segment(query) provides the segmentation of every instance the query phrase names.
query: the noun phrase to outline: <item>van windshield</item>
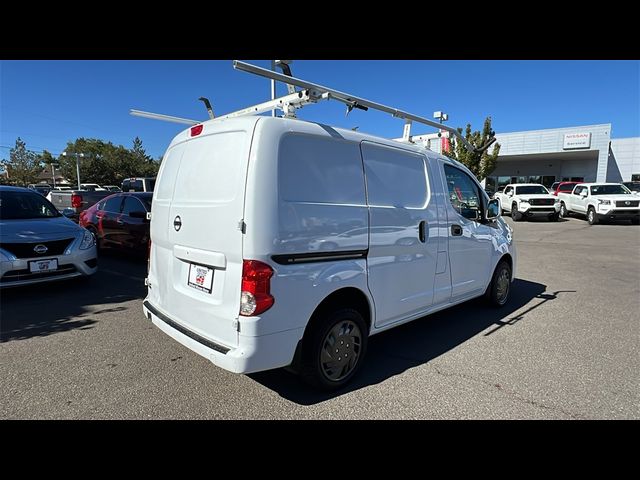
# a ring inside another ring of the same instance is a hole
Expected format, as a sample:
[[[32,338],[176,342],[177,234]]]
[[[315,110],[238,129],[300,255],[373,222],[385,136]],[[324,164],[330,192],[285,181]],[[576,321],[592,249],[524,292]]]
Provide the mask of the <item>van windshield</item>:
[[[0,220],[31,219],[59,217],[61,215],[53,205],[41,195],[33,192],[5,191],[0,191]]]

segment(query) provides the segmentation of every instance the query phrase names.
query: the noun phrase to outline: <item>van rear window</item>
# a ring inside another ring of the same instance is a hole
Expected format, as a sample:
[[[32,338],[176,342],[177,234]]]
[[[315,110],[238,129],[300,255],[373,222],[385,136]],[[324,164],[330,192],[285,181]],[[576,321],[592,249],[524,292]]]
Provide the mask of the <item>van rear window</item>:
[[[299,134],[291,134],[283,137],[279,147],[278,179],[281,199],[290,202],[302,202],[362,205],[366,204],[365,200],[363,170],[358,144],[328,137],[321,137]]]
[[[227,203],[233,201],[237,195],[244,195],[244,189],[239,189],[239,184],[246,174],[246,158],[242,161],[247,154],[247,133],[243,131],[232,131],[200,137],[187,143],[185,152],[182,158],[175,183],[173,201]],[[164,171],[162,175],[166,176],[168,172]],[[158,189],[163,189],[161,184]]]

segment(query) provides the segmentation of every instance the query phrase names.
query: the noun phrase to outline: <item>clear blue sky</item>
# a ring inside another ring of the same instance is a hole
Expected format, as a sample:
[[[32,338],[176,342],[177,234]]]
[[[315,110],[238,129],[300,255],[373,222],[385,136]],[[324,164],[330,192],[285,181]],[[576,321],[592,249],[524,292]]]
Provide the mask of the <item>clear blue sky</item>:
[[[435,110],[443,110],[449,114],[448,126],[463,127],[470,121],[474,129],[480,129],[485,116],[492,115],[495,132],[503,132],[606,123],[612,122],[612,138],[640,136],[640,61],[339,61],[295,60],[291,67],[295,76],[430,118]],[[63,150],[67,142],[80,137],[97,138],[130,147],[134,137],[140,136],[148,153],[155,158],[161,156],[174,135],[186,127],[182,125],[129,116],[130,108],[196,119],[207,119],[206,109],[197,97],[204,96],[211,100],[216,114],[222,114],[267,100],[270,94],[269,80],[232,69],[232,61],[106,61],[1,61],[0,66],[0,159],[7,159],[17,137],[21,137],[32,151],[50,150],[55,155]],[[402,122],[380,112],[355,110],[345,119],[343,104],[335,102],[325,102],[299,110],[299,118],[350,128],[358,125],[361,131],[385,137],[402,136]],[[414,126],[412,133],[432,133],[431,129]],[[271,62],[263,60],[247,61],[268,68]],[[286,87],[279,86],[278,94],[286,94]]]

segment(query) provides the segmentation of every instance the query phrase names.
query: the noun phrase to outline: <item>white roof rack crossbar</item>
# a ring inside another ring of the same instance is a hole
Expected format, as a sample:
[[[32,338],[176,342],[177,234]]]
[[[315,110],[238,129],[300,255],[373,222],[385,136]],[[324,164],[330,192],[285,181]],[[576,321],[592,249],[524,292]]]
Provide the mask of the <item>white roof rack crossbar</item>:
[[[349,110],[356,108],[366,110],[370,108],[388,113],[395,117],[404,119],[406,124],[410,122],[420,123],[450,132],[460,140],[469,150],[474,151],[481,152],[487,149],[496,139],[477,149],[471,144],[455,129],[414,114],[390,107],[320,85],[291,76],[285,75],[279,73],[237,60],[234,60],[233,64],[234,68],[243,71],[279,81],[313,91],[313,93],[324,99],[334,99],[344,103],[348,106]],[[404,137],[409,136],[405,133]]]
[[[167,121],[175,123],[185,124],[190,125],[195,125],[201,123],[200,121],[171,116],[167,115],[148,112],[137,110],[131,109],[130,112],[131,115],[136,116],[153,119]]]

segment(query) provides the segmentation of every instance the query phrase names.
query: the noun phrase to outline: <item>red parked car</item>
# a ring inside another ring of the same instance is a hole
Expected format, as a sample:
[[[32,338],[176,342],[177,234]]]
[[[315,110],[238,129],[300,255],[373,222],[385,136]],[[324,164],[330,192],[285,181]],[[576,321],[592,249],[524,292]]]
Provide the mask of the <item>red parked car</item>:
[[[123,192],[110,195],[81,213],[79,219],[79,224],[86,228],[94,234],[99,249],[106,248],[117,248],[147,254],[150,226],[147,213],[151,211],[152,192]]]
[[[550,193],[555,196],[557,196],[559,192],[564,193],[571,193],[576,184],[583,183],[585,182],[575,182],[567,181],[565,182],[555,182],[549,189]]]

